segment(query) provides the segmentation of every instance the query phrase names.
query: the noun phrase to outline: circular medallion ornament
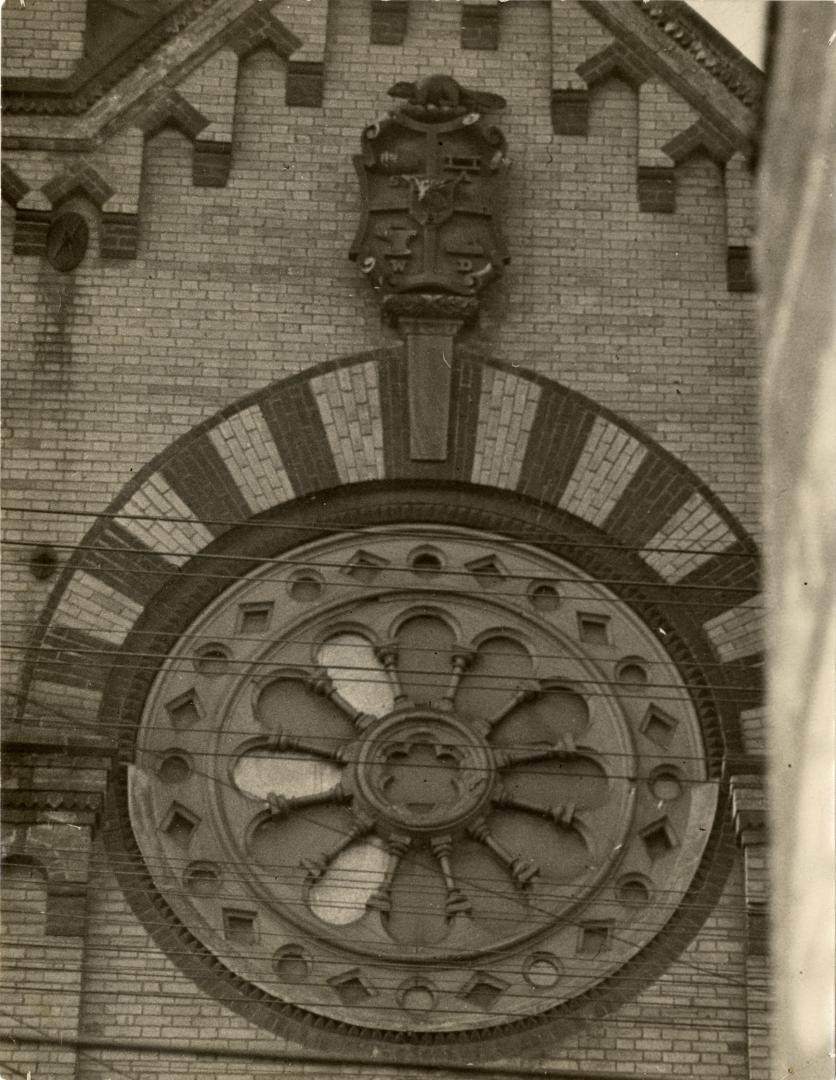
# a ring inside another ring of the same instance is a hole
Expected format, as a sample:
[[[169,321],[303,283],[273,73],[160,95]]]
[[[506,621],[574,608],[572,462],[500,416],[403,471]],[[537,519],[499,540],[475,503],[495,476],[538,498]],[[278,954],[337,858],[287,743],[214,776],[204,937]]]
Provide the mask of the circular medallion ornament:
[[[68,211],[61,214],[53,220],[47,233],[46,244],[46,256],[52,266],[62,272],[68,272],[76,268],[85,256],[89,242],[89,229],[85,218],[77,212]]]
[[[625,602],[576,567],[535,548],[471,530],[407,525],[336,536],[300,548],[231,583],[190,626],[161,668],[146,700],[128,787],[131,822],[148,871],[177,920],[231,973],[263,996],[355,1030],[460,1035],[539,1017],[606,981],[660,933],[691,885],[711,832],[718,796],[706,769],[700,719],[681,674],[658,638]]]

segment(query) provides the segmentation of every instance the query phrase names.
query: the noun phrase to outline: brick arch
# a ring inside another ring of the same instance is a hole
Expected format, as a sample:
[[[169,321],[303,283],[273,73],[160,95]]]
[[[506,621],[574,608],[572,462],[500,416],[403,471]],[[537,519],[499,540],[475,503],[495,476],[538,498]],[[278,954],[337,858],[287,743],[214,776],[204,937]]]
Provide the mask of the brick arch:
[[[136,474],[92,527],[56,585],[43,616],[40,637],[27,673],[27,716],[47,722],[53,716],[90,719],[98,713],[111,665],[148,604],[177,579],[190,559],[218,546],[240,526],[321,493],[384,485],[390,490],[424,484],[511,497],[554,514],[595,542],[625,551],[649,586],[687,586],[713,657],[738,681],[754,684],[760,644],[758,617],[758,561],[754,542],[723,504],[686,466],[633,425],[552,379],[462,348],[452,370],[449,446],[446,461],[415,461],[410,458],[406,351],[393,347],[325,363],[272,384],[232,404],[175,441]],[[98,666],[89,665],[90,652],[102,658]]]

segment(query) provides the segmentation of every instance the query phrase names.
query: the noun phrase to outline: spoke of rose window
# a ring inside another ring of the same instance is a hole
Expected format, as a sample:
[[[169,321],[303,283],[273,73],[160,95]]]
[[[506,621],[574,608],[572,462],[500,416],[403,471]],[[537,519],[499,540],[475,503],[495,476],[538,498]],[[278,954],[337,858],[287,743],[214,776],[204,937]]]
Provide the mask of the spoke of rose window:
[[[362,733],[376,718],[373,714],[366,713],[352,705],[340,693],[336,688],[333,681],[325,668],[317,668],[309,682],[310,688],[316,693],[327,698],[342,711]]]
[[[345,748],[341,747],[334,750],[326,748],[316,743],[294,735],[285,734],[279,727],[273,734],[268,744],[268,749],[282,751],[295,751],[305,753],[326,760],[342,764],[344,760],[343,755]]]
[[[476,651],[465,646],[455,646],[451,653],[452,672],[449,684],[441,700],[442,707],[452,709],[455,696],[464,673],[474,662],[477,656]]]
[[[544,746],[534,746],[530,748],[509,749],[501,748],[496,751],[497,767],[502,769],[521,764],[571,756],[575,751],[575,745],[574,738],[569,732],[560,736],[557,742]]]
[[[431,842],[431,848],[438,861],[444,879],[447,896],[445,909],[448,916],[469,912],[472,906],[464,892],[458,887],[453,874],[450,861],[450,856],[452,849],[452,839],[448,836],[435,837]]]
[[[342,804],[351,801],[353,795],[343,787],[341,782],[333,787],[318,793],[288,797],[280,793],[271,792],[266,798],[271,815],[275,818],[281,818],[296,810],[323,804]]]
[[[470,827],[468,831],[471,836],[480,842],[492,852],[508,869],[514,882],[521,888],[528,886],[534,878],[540,874],[540,868],[534,863],[518,855],[513,855],[495,837],[485,822],[479,822]]]
[[[491,798],[493,805],[499,808],[512,809],[542,816],[559,826],[570,827],[576,815],[576,803],[570,802],[549,806],[545,806],[515,797],[505,790],[501,790]]]
[[[338,856],[356,841],[369,834],[373,829],[373,822],[366,820],[361,820],[331,848],[321,852],[312,858],[301,859],[300,864],[307,872],[307,880],[312,883],[320,879]]]
[[[388,642],[375,648],[375,654],[383,665],[392,689],[395,705],[399,706],[408,703],[410,699],[403,690],[397,665],[398,661],[398,647],[397,642]]]
[[[374,892],[367,902],[367,907],[386,912],[391,911],[391,892],[395,876],[401,861],[411,845],[411,839],[405,835],[393,835],[386,841],[387,861],[383,878]]]
[[[522,704],[529,702],[539,697],[543,693],[540,684],[533,681],[525,685],[521,685],[514,695],[494,716],[489,719],[482,721],[483,734],[488,735],[495,726],[503,720],[515,709]]]

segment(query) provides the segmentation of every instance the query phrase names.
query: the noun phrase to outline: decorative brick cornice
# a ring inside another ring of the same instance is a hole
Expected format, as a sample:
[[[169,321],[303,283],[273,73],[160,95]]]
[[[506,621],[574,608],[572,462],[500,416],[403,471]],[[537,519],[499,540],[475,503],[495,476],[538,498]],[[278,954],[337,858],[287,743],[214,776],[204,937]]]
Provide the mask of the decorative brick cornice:
[[[63,823],[70,821],[79,825],[94,825],[101,811],[113,755],[109,750],[97,751],[77,746],[74,753],[67,742],[63,751],[50,742],[38,748],[25,743],[11,744],[4,746],[2,804],[4,820],[10,824],[32,824],[54,822],[58,813]]]
[[[232,160],[232,146],[230,142],[219,142],[197,139],[194,145],[192,176],[194,186],[211,187],[224,187],[228,181]]]
[[[143,34],[126,45],[114,55],[97,56],[83,61],[72,75],[63,79],[53,79],[14,77],[3,79],[4,109],[11,114],[18,113],[38,115],[80,115],[155,51],[180,33],[188,24],[213,5],[218,0],[183,0],[176,8],[152,24]],[[265,8],[276,0],[264,0]]]
[[[762,777],[751,773],[731,775],[730,784],[732,800],[732,812],[735,829],[740,845],[745,847],[751,844],[763,844],[766,840],[766,797]]]
[[[578,66],[576,72],[590,87],[613,76],[620,78],[633,87],[637,87],[648,78],[651,70],[637,53],[621,42],[617,42],[608,46]]]
[[[731,91],[738,99],[751,106],[757,105],[762,97],[764,81],[763,73],[708,23],[686,4],[675,0],[659,0],[649,3],[644,0],[637,0],[636,5],[646,17],[655,23],[680,47]]]
[[[699,120],[667,143],[662,149],[677,165],[696,153],[704,153],[719,164],[724,165],[735,152],[735,145],[715,128],[704,120]]]
[[[556,89],[552,89],[551,112],[553,133],[563,135],[578,135],[585,136],[588,132],[589,94],[588,90],[570,88],[566,89]]]
[[[498,3],[482,4],[469,3],[465,1],[462,5],[461,18],[460,44],[463,49],[486,50],[496,50],[499,45],[499,31],[500,9]]]
[[[52,217],[51,212],[38,210],[22,210],[18,209],[16,214],[13,241],[13,252],[17,255],[28,255],[41,256],[46,252],[47,236]]]
[[[189,138],[194,139],[210,122],[175,90],[169,90],[150,104],[137,119],[137,124],[147,136],[152,135],[168,124],[175,126]]]
[[[727,250],[727,287],[730,292],[737,292],[750,293],[756,291],[756,286],[751,248],[747,246],[729,246]]]
[[[42,186],[41,190],[54,208],[78,193],[85,196],[99,208],[114,194],[114,190],[94,167],[88,164],[83,164],[55,177]]]
[[[267,45],[283,58],[287,58],[302,45],[301,40],[271,15],[270,9],[276,0],[267,0],[267,2],[249,10],[239,17],[225,33],[226,43],[240,57],[245,57],[262,46]]]
[[[136,257],[139,231],[139,220],[138,215],[125,213],[106,213],[102,214],[101,221],[100,244],[100,254],[101,258],[120,259],[131,259]]]
[[[672,167],[655,167],[643,166],[638,168],[637,179],[637,191],[639,208],[642,212],[657,213],[673,213],[676,208],[676,192],[674,171]]]
[[[408,0],[371,0],[370,17],[370,43],[382,45],[398,45],[403,43],[406,33],[408,13]]]
[[[672,36],[677,31],[671,19],[653,19],[648,14],[647,5],[616,0],[579,0],[580,5],[612,34],[619,46],[636,55],[649,70],[665,82],[748,157],[752,154],[757,133],[758,117],[755,107],[763,93],[764,79],[760,72],[741,57],[718,36],[710,41],[718,56],[736,57],[751,79],[752,92],[740,97],[717,75],[719,63],[712,69],[685,45]],[[674,5],[675,12],[682,14],[679,5]],[[652,7],[661,9],[664,5],[653,3]]]
[[[324,81],[324,63],[317,61],[289,61],[286,79],[285,104],[291,106],[321,107],[323,101]]]

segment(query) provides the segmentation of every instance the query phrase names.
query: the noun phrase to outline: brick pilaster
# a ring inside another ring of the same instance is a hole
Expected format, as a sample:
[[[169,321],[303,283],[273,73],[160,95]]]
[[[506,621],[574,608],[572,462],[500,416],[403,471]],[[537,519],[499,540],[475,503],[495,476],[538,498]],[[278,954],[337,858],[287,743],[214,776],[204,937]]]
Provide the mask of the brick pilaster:
[[[742,773],[731,777],[732,807],[736,835],[743,852],[745,905],[747,934],[746,943],[746,968],[748,1080],[769,1080],[770,1073],[768,1021],[769,1015],[768,903],[769,880],[766,835],[766,798],[761,775]]]
[[[5,996],[11,1015],[4,1017],[4,1032],[13,1036],[18,1029],[25,1037],[35,1031],[71,1041],[77,1036],[80,1013],[85,924],[92,837],[99,817],[109,769],[110,750],[93,742],[32,741],[13,739],[4,744],[2,856],[11,880],[25,870],[45,890],[42,903],[24,903],[5,935],[4,981],[8,984]],[[77,1074],[76,1052],[71,1046],[49,1049],[37,1063],[54,1080],[74,1080]],[[21,1066],[24,1074],[34,1066],[26,1046],[12,1045],[5,1050],[7,1063]],[[15,913],[13,891],[10,898],[11,915]]]

